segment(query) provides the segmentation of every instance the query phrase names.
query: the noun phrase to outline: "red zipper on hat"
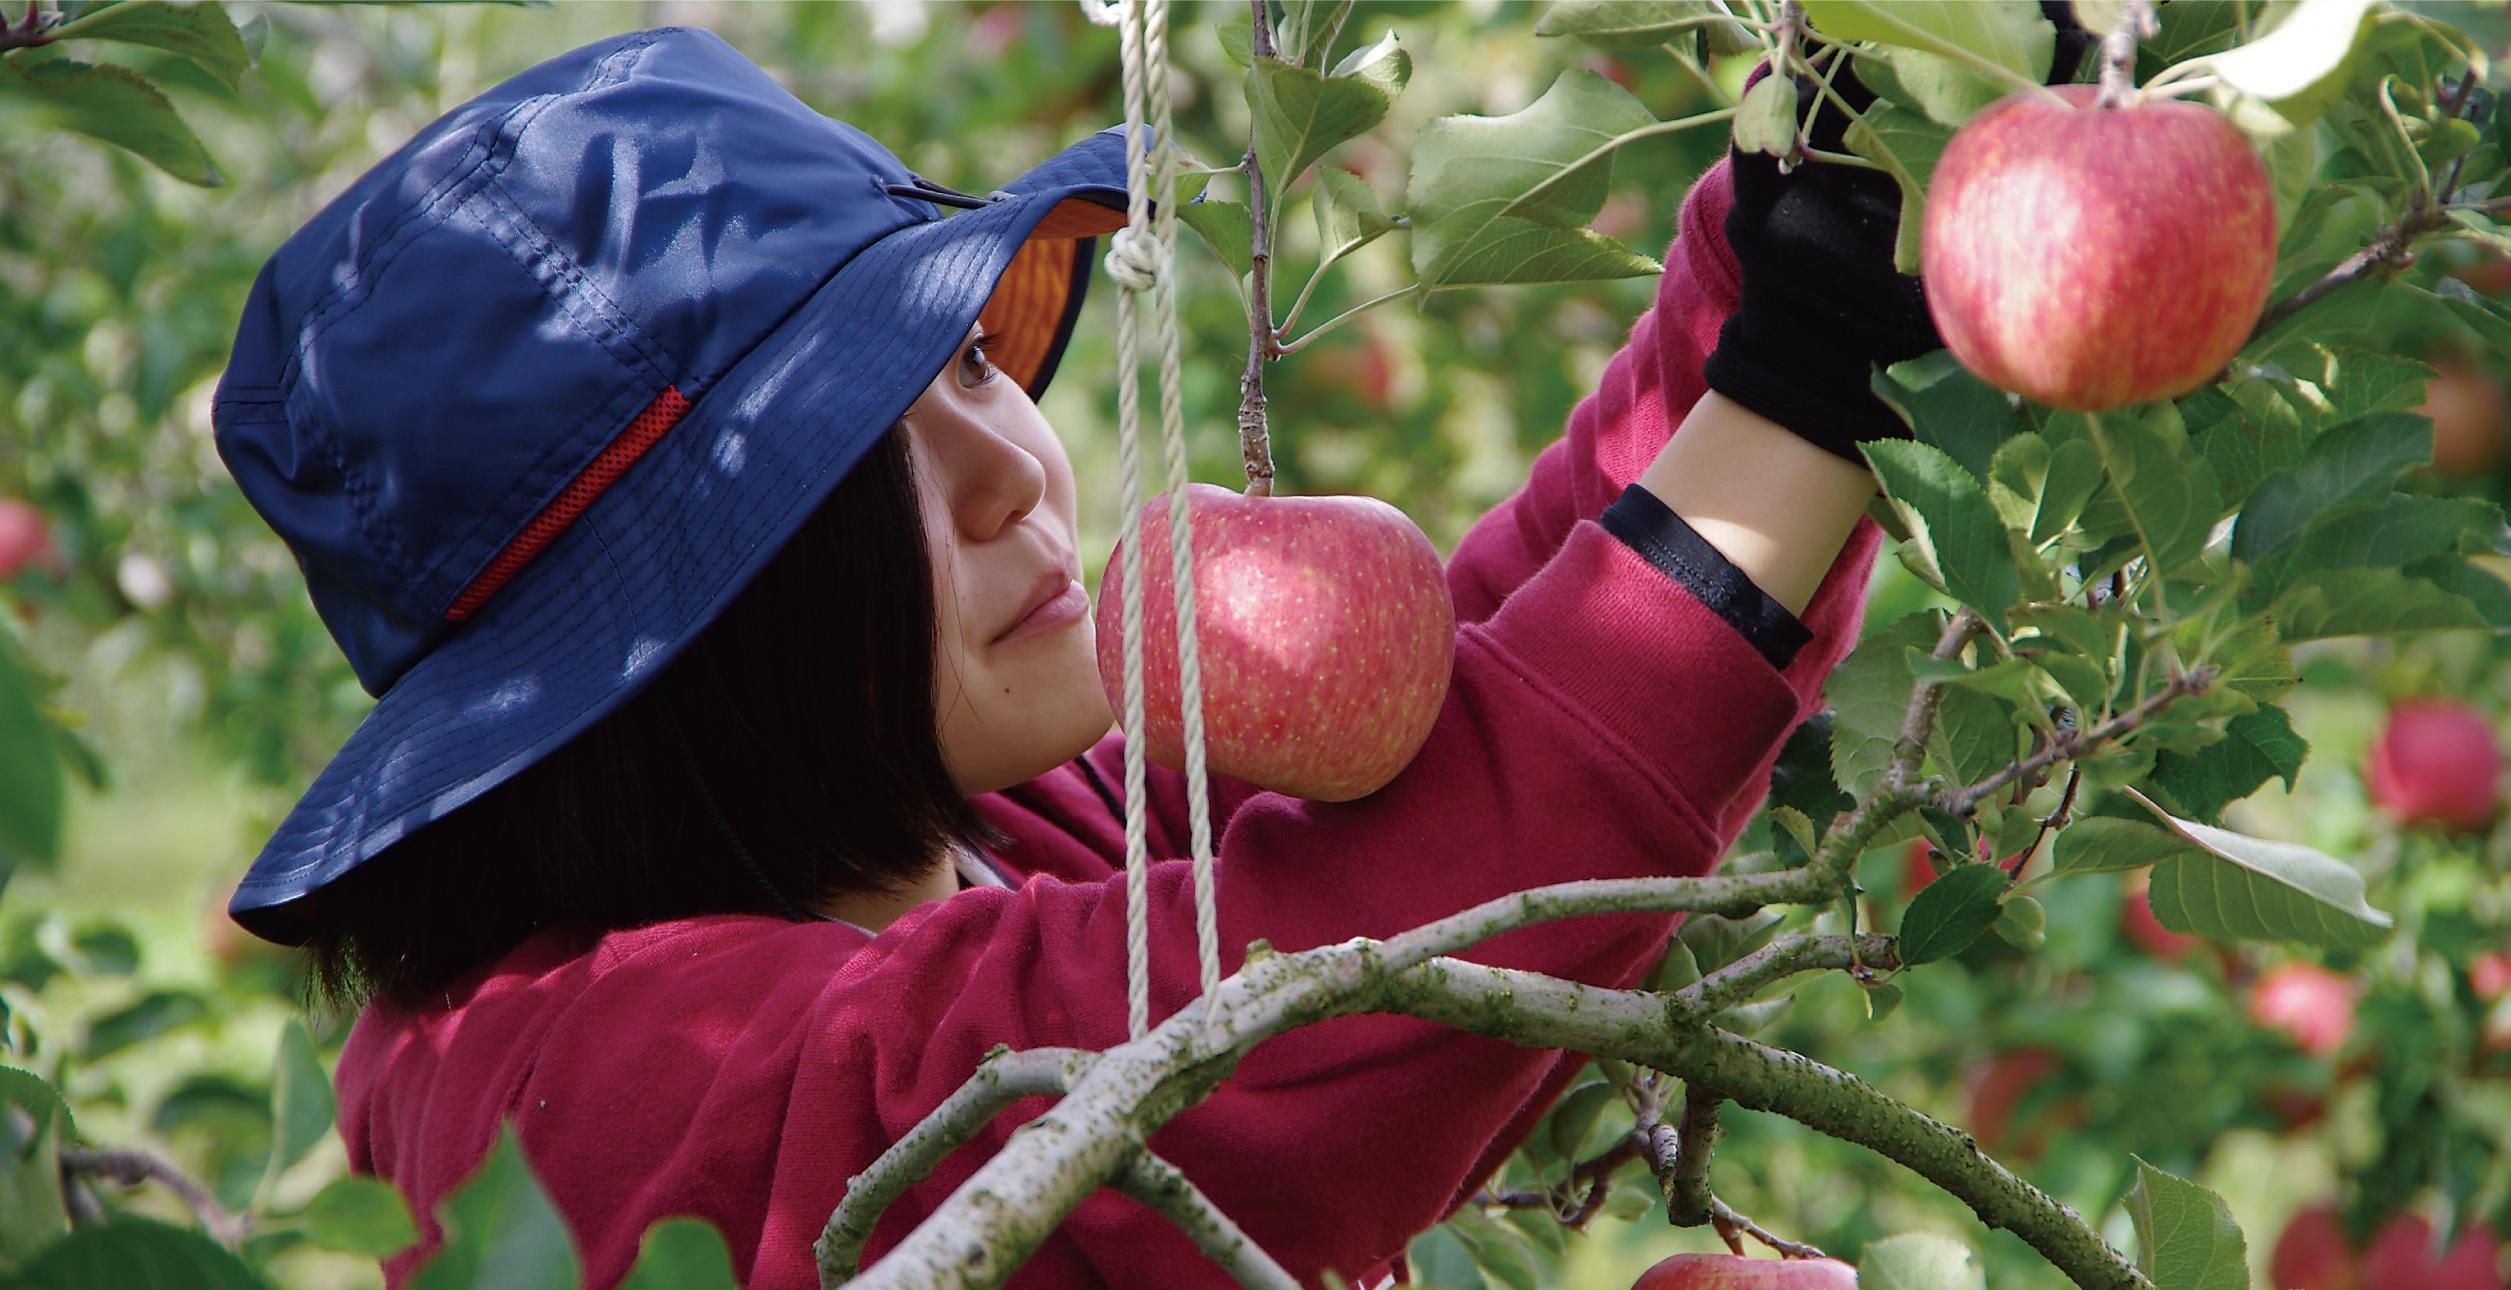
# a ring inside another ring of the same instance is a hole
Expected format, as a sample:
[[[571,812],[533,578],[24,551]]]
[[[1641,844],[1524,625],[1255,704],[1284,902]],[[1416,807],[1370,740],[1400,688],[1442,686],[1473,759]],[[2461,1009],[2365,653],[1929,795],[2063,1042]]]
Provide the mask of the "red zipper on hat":
[[[464,621],[545,548],[688,411],[692,403],[674,386],[666,386],[593,461],[589,464],[472,580],[443,615],[447,621]]]

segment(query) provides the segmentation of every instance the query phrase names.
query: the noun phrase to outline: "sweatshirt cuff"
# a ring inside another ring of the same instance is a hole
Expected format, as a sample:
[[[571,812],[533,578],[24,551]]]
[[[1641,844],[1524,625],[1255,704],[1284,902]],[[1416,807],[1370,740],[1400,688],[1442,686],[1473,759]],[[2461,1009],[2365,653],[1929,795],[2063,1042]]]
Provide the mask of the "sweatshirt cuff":
[[[1775,669],[1785,670],[1812,635],[1803,622],[1759,588],[1714,546],[1645,488],[1634,482],[1599,518],[1603,529],[1685,587],[1700,602],[1736,629]]]

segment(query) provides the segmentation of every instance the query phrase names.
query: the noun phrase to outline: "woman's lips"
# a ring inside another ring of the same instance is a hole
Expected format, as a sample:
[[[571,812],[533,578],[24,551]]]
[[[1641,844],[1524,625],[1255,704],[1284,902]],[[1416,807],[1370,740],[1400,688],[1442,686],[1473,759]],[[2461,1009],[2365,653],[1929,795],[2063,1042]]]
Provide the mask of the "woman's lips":
[[[1086,591],[1079,581],[1067,577],[1061,590],[1047,597],[997,640],[996,644],[1007,644],[1032,636],[1048,633],[1069,625],[1086,615],[1090,607]]]

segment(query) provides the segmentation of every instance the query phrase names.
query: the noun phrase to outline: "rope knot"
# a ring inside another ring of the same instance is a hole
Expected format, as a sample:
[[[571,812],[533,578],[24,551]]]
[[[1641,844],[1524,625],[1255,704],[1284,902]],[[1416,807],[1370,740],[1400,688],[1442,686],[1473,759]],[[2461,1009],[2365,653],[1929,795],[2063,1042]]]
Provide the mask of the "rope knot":
[[[1113,233],[1104,263],[1108,272],[1121,286],[1132,291],[1149,291],[1170,272],[1171,253],[1148,228],[1138,229],[1128,226]]]

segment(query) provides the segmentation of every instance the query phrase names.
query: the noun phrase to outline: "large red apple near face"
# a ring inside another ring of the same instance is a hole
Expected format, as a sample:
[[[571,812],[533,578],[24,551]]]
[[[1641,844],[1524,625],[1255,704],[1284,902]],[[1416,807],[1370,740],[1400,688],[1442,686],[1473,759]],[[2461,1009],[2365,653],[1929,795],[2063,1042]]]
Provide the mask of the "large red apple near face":
[[[2246,138],[2216,110],[2195,103],[2154,100],[2111,109],[2096,108],[2097,86],[2064,85],[2014,94],[1988,107],[1953,134],[1929,182],[1922,227],[1922,273],[1935,325],[1956,358],[1984,381],[2059,408],[2094,411],[2182,395],[2210,380],[2242,347],[2261,313],[2274,271],[2276,232],[2270,178]]]
[[[2409,1214],[2395,1217],[2368,1243],[2363,1256],[2363,1290],[2506,1290],[2501,1265],[2501,1245],[2495,1234],[2482,1223],[2468,1223],[2447,1250],[2434,1249],[2432,1224],[2420,1216]]]
[[[1438,553],[1416,525],[1393,506],[1366,497],[1252,497],[1204,483],[1188,486],[1208,766],[1214,773],[1315,800],[1342,801],[1369,794],[1393,779],[1426,741],[1447,692],[1453,659],[1455,615]],[[1183,768],[1184,753],[1166,494],[1149,503],[1142,516],[1147,757],[1161,766]],[[1113,709],[1123,714],[1122,545],[1108,563],[1096,605],[1097,663]]]
[[[2367,752],[2365,778],[2372,801],[2400,825],[2436,824],[2455,831],[2472,832],[2485,827],[2501,804],[2504,757],[2490,722],[2479,711],[2455,700],[2432,698],[2403,701],[2392,708],[2385,724]]]
[[[1857,1279],[1853,1266],[1833,1259],[1755,1259],[1719,1254],[1678,1254],[1653,1265],[1634,1283],[1633,1290],[1855,1290]]]
[[[2283,964],[2262,974],[2254,984],[2249,1003],[2250,1017],[2261,1026],[2285,1032],[2302,1051],[2322,1057],[2335,1053],[2351,1034],[2357,992],[2355,984],[2345,977],[2310,963]]]

